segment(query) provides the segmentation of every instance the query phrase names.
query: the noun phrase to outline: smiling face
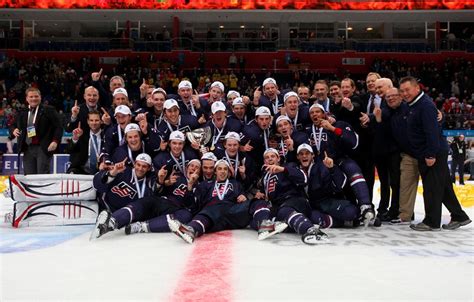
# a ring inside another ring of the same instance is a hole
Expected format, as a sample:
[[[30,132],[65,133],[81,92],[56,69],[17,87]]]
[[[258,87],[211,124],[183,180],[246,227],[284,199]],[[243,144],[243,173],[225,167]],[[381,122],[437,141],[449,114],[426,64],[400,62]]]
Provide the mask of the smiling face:
[[[115,113],[115,117],[117,121],[117,122],[120,126],[124,128],[127,124],[131,122],[131,115],[119,113],[117,113],[116,115]]]
[[[337,85],[332,85],[330,88],[330,94],[333,99],[337,99],[341,97],[342,97],[342,95],[341,88]]]
[[[150,165],[144,162],[140,161],[135,161],[134,167],[137,178],[142,178],[150,171],[151,167]]]
[[[327,85],[320,83],[316,83],[314,88],[314,92],[318,100],[319,100],[323,101],[327,99],[328,93],[328,89]]]
[[[125,137],[127,143],[129,147],[132,151],[137,151],[141,149],[142,144],[140,136],[140,133],[137,131],[133,130],[128,132]]]
[[[401,84],[400,85],[400,91],[403,98],[406,102],[410,102],[414,100],[418,95],[420,92],[420,88],[418,84],[415,84],[410,81],[408,81]]]
[[[293,118],[295,117],[298,110],[298,108],[299,104],[298,99],[296,96],[292,96],[287,99],[285,103],[285,107],[287,111],[288,117],[289,115],[292,119]]]
[[[196,162],[197,161],[192,161],[192,162],[188,164],[186,172],[187,173],[187,177],[190,178],[192,174],[196,173],[200,174],[201,165]]]
[[[303,149],[297,154],[297,158],[303,168],[308,168],[312,162],[314,157],[313,153],[312,153],[307,150]]]
[[[212,101],[218,101],[222,98],[223,94],[222,90],[220,88],[216,87],[212,87],[209,91],[209,97],[211,100]]]
[[[399,107],[402,101],[402,99],[398,89],[394,88],[390,88],[392,89],[388,89],[385,95],[385,98],[387,102],[387,104],[390,108],[395,109]]]
[[[215,113],[214,113],[212,117],[212,121],[213,120],[215,125],[219,128],[221,128],[223,125],[226,119],[226,112],[224,111],[219,111]]]
[[[165,101],[165,96],[163,93],[159,92],[156,93],[152,95],[152,103],[155,111],[158,112],[162,112],[164,103]]]
[[[101,122],[100,115],[99,113],[89,113],[88,116],[87,122],[90,129],[95,133],[99,130],[101,126]]]
[[[376,87],[375,83],[378,78],[377,76],[372,74],[373,75],[369,75],[366,79],[366,83],[368,92],[372,94],[376,93]]]
[[[246,107],[242,105],[236,105],[232,107],[233,112],[239,119],[243,119],[243,118],[245,115],[246,111]]]
[[[229,172],[229,167],[224,163],[219,163],[215,168],[216,181],[224,181],[228,178]]]
[[[83,96],[86,102],[87,106],[94,108],[97,105],[99,98],[98,90],[96,88],[89,86],[91,87],[87,87],[84,92],[84,96]]]
[[[235,156],[237,154],[240,145],[238,141],[234,139],[230,139],[230,138],[226,140],[224,144],[224,147],[229,155],[231,156]]]
[[[273,99],[277,96],[276,95],[278,89],[276,85],[272,83],[267,83],[263,88],[264,93],[268,98]]]
[[[346,97],[351,97],[353,94],[355,90],[355,87],[352,86],[352,82],[350,80],[346,79],[341,81],[341,91],[343,96]]]
[[[32,91],[28,91],[26,95],[26,100],[28,104],[31,108],[35,108],[40,104],[41,100],[41,96],[39,91],[33,90]]]
[[[171,140],[170,143],[170,149],[172,154],[176,157],[180,156],[182,151],[184,147],[184,142],[179,140]]]
[[[178,93],[183,101],[189,101],[192,95],[192,89],[190,88],[182,88],[178,90]]]
[[[175,106],[169,109],[165,109],[165,116],[168,121],[172,124],[175,125],[178,123],[180,112],[177,106]]]

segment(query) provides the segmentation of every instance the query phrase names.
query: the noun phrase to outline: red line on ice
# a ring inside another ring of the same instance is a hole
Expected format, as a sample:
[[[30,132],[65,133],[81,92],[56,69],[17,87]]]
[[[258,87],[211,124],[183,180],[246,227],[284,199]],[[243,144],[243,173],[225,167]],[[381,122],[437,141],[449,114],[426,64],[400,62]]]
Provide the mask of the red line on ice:
[[[233,247],[232,232],[227,231],[210,234],[205,234],[201,237],[197,238],[194,243],[194,248],[186,264],[184,273],[180,278],[177,286],[170,300],[174,302],[183,301],[233,301],[232,275],[233,255]]]

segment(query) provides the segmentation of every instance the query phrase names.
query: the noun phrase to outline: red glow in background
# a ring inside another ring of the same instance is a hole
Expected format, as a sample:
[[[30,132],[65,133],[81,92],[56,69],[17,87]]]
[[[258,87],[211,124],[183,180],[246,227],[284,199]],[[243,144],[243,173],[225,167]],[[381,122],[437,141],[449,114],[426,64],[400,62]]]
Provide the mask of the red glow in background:
[[[359,10],[415,10],[438,9],[474,9],[474,0],[410,0],[406,1],[396,0],[380,0],[376,1],[362,0],[357,1],[351,0],[333,0],[329,1],[313,0],[113,0],[109,1],[105,0],[0,0],[0,7],[5,8],[67,9],[299,9]]]

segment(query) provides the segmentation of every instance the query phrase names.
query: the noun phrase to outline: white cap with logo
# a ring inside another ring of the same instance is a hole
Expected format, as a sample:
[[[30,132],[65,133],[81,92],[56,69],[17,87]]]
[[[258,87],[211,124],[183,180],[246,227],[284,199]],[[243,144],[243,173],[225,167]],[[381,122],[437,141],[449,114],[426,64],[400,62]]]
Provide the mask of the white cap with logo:
[[[211,84],[209,89],[214,88],[212,87],[216,87],[219,88],[223,93],[224,91],[224,85],[223,83],[219,81],[216,81]]]
[[[192,85],[190,81],[186,80],[182,80],[179,84],[178,86],[178,90],[184,88],[188,88],[192,89]]]
[[[137,156],[135,160],[135,161],[139,161],[144,162],[150,165],[152,165],[152,160],[150,156],[151,155],[149,155],[145,153],[142,153],[138,155]]]
[[[135,123],[132,123],[128,124],[125,128],[124,133],[126,134],[131,131],[136,131],[141,132],[141,130],[138,124]]]
[[[122,88],[116,88],[113,92],[113,97],[114,97],[118,94],[124,94],[127,98],[128,96],[128,94],[126,89]]]
[[[116,107],[114,112],[114,116],[116,116],[118,113],[126,115],[130,115],[132,114],[130,108],[128,106],[124,105],[120,105]]]
[[[176,131],[171,132],[169,138],[170,142],[172,140],[182,141],[183,142],[185,141],[185,137],[183,133],[180,131],[176,130]]]
[[[309,145],[305,143],[303,144],[301,144],[297,149],[297,153],[299,153],[303,150],[306,150],[310,152],[310,153],[314,153],[312,147]]]
[[[164,103],[164,109],[168,109],[168,110],[174,107],[178,107],[179,110],[179,107],[178,102],[174,99],[167,99]]]
[[[271,113],[269,108],[264,106],[261,106],[257,108],[255,115],[258,116],[271,116]]]
[[[212,114],[214,114],[219,111],[226,111],[226,106],[220,101],[215,101],[211,106],[211,110]]]

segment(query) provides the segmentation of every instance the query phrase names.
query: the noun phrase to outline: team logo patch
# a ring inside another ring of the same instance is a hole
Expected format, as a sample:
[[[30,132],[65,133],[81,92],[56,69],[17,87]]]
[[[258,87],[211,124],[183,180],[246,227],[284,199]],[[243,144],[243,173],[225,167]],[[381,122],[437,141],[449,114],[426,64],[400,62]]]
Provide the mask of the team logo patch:
[[[267,194],[270,194],[275,191],[277,183],[278,183],[278,176],[274,174],[269,178],[267,188]]]
[[[184,197],[186,193],[187,187],[185,184],[180,184],[173,192],[173,194],[177,196]]]
[[[226,191],[224,193],[224,189],[225,185],[224,184],[220,184],[219,187],[219,194],[222,196],[226,194],[230,191],[233,190],[233,186],[230,182],[229,184]],[[212,192],[212,197],[216,197],[217,196],[217,192],[215,188],[214,188]]]
[[[126,197],[130,197],[128,198],[133,199],[137,193],[135,189],[130,186],[130,185],[123,181],[113,187],[112,186],[111,192],[123,198]]]

